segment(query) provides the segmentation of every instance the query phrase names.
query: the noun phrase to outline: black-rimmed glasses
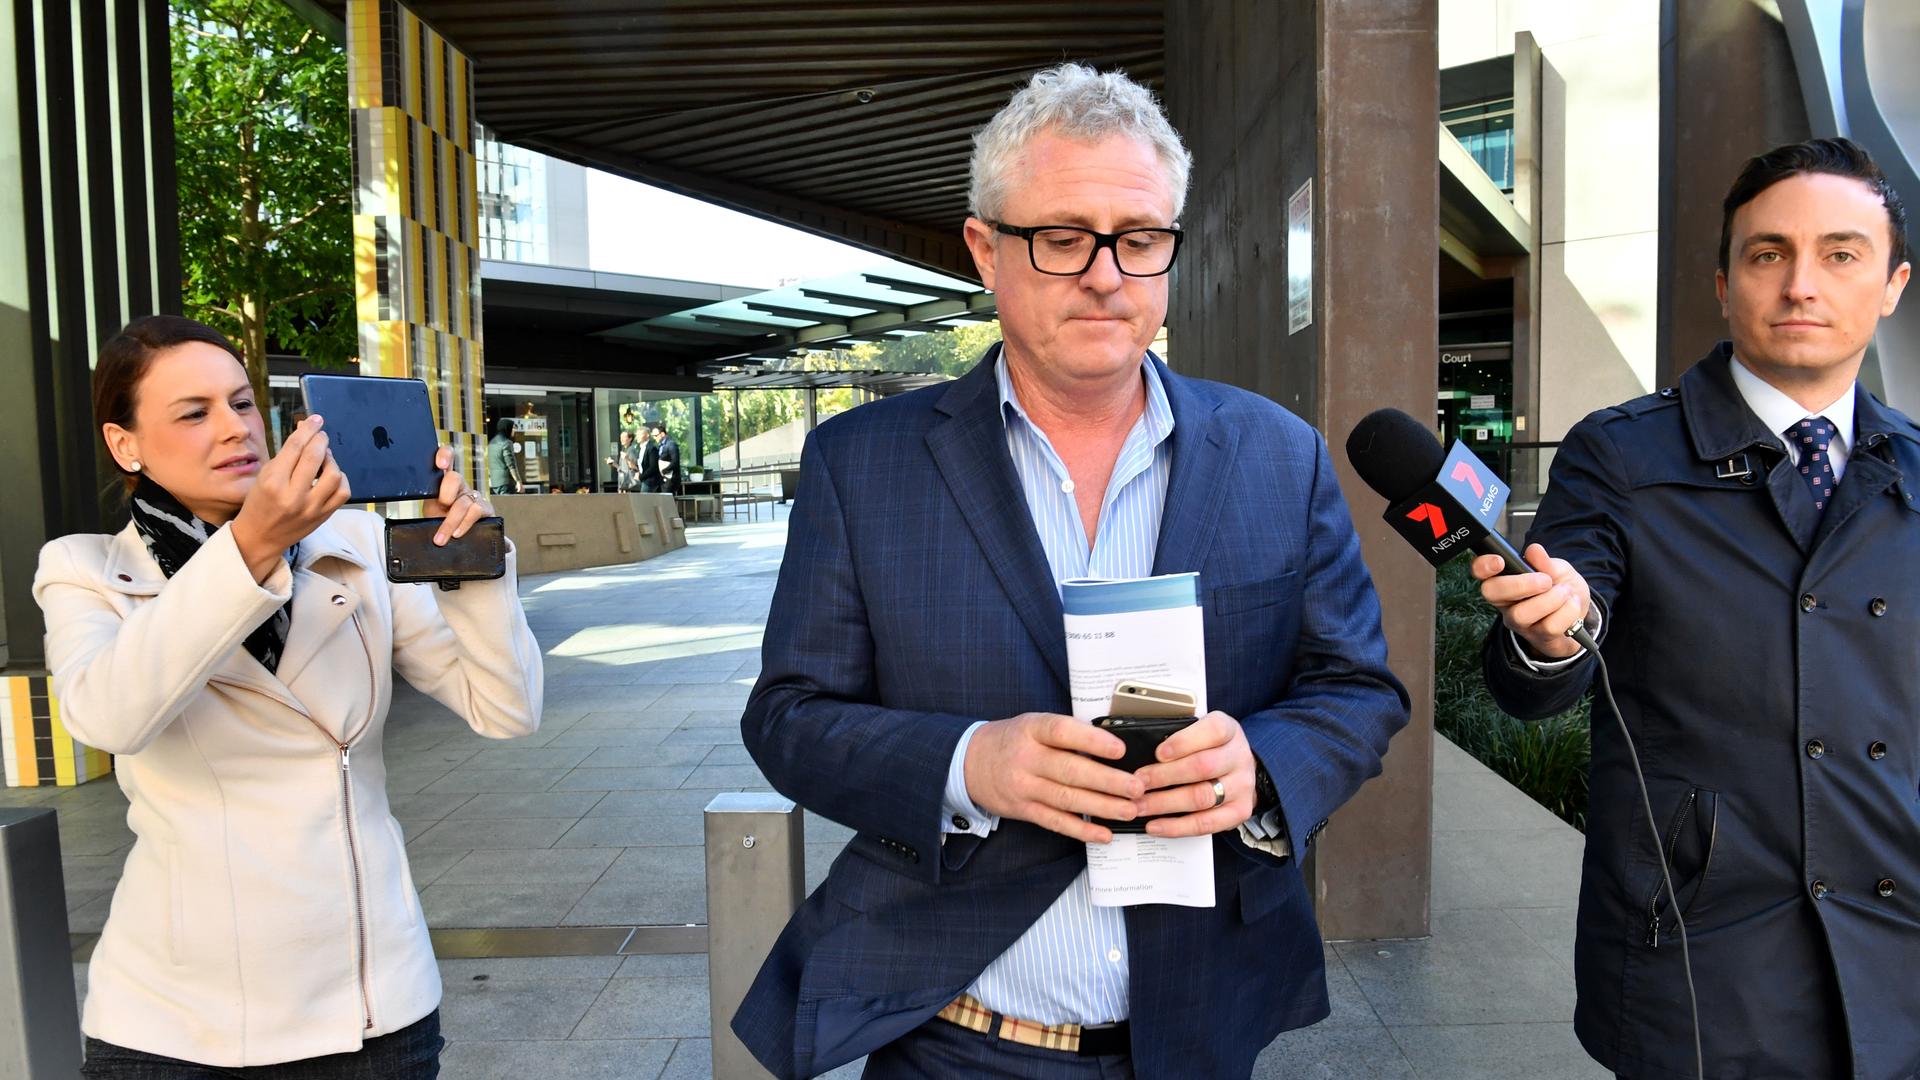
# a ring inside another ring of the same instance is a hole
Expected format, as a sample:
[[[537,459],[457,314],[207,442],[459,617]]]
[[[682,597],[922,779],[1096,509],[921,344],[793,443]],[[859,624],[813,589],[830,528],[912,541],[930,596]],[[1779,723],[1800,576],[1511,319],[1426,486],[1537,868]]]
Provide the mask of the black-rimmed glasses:
[[[1021,227],[995,222],[997,233],[1027,239],[1031,265],[1040,273],[1059,276],[1077,276],[1089,270],[1101,249],[1111,249],[1119,272],[1128,276],[1147,277],[1163,275],[1170,270],[1182,241],[1182,231],[1176,228],[1136,228],[1108,234],[1076,226],[1043,226]]]

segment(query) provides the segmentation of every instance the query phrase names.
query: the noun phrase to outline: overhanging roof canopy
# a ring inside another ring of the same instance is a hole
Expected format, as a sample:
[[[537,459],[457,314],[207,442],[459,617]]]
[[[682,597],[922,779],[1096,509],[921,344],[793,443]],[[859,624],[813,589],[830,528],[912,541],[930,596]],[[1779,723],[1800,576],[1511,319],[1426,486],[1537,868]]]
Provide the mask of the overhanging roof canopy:
[[[759,0],[408,0],[409,6],[475,62],[477,119],[509,142],[826,235],[950,274],[975,276],[960,236],[972,134],[1033,71],[1069,58],[1120,69],[1156,89],[1162,84],[1164,0],[962,0],[946,4],[896,0],[833,0],[771,5]],[[335,16],[344,12],[344,0],[323,0]]]

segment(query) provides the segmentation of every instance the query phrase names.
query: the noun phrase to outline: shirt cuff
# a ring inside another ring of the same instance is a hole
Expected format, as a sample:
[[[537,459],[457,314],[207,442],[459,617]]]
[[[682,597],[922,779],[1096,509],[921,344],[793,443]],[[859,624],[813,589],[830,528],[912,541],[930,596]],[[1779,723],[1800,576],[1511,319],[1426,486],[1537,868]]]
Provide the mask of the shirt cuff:
[[[1587,650],[1583,647],[1572,656],[1555,660],[1537,659],[1510,628],[1508,633],[1515,655],[1531,670],[1538,673],[1557,673],[1577,663],[1586,656]],[[1586,622],[1589,633],[1597,642],[1604,623],[1604,616],[1599,605],[1596,601],[1591,608]]]
[[[1291,844],[1286,832],[1280,809],[1276,807],[1257,817],[1250,819],[1239,826],[1239,838],[1249,847],[1280,859],[1291,855]]]
[[[985,837],[999,825],[999,816],[986,814],[970,798],[965,781],[965,758],[972,738],[985,721],[976,721],[964,732],[955,749],[949,768],[943,797],[941,830],[944,834],[963,833]]]

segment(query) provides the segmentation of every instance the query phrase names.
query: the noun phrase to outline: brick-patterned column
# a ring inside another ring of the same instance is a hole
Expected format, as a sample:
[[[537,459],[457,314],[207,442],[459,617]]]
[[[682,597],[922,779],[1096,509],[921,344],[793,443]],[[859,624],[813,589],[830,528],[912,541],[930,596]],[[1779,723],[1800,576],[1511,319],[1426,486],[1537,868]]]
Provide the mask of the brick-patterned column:
[[[441,439],[453,448],[476,489],[487,490],[480,469],[483,444],[482,355],[471,61],[417,15],[394,0],[348,0],[346,17],[350,94],[353,117],[355,266],[361,367],[363,374],[419,378],[427,382]]]

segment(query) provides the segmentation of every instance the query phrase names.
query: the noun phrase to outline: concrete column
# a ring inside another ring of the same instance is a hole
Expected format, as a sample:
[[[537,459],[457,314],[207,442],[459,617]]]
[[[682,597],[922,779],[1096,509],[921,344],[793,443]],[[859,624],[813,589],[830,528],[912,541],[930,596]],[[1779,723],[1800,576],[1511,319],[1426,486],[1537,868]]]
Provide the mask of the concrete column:
[[[1421,936],[1428,932],[1431,833],[1433,573],[1381,520],[1381,503],[1352,473],[1339,446],[1360,416],[1385,404],[1426,416],[1434,406],[1437,378],[1437,0],[1333,0],[1280,4],[1256,0],[1169,0],[1166,102],[1197,160],[1184,222],[1191,240],[1176,271],[1169,321],[1182,372],[1229,382],[1263,393],[1307,419],[1326,434],[1382,601],[1393,666],[1414,695],[1414,721],[1391,745],[1384,772],[1337,815],[1317,844],[1313,885],[1325,933],[1342,938]],[[1288,332],[1287,201],[1304,182],[1312,189],[1312,324]]]

